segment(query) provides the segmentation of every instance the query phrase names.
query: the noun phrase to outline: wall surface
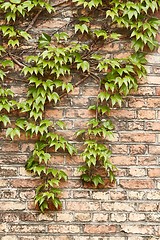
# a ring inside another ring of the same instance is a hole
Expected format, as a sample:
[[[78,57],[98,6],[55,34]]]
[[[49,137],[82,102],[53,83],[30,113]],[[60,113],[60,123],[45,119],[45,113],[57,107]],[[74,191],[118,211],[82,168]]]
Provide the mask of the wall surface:
[[[148,54],[148,61],[147,68],[148,76],[140,82],[138,92],[126,98],[121,109],[112,109],[110,115],[115,125],[115,137],[112,142],[107,142],[113,152],[112,157],[112,161],[118,167],[117,180],[115,184],[106,183],[106,187],[97,189],[90,187],[89,189],[81,182],[77,168],[82,162],[82,158],[75,156],[71,157],[63,154],[60,155],[53,153],[52,158],[52,164],[55,164],[68,172],[69,180],[61,186],[63,192],[61,197],[63,204],[62,209],[58,211],[49,211],[43,215],[36,210],[33,202],[35,185],[40,181],[25,171],[24,166],[26,160],[34,146],[33,142],[23,138],[19,140],[18,138],[13,142],[5,139],[3,130],[1,130],[0,143],[0,240],[7,240],[119,240],[156,240],[160,239],[160,208],[159,204],[160,196],[160,169],[159,165],[160,159],[160,55],[160,48],[156,52]],[[93,113],[87,110],[90,103],[95,99],[98,89],[97,83],[93,81],[84,83],[75,88],[73,92],[64,97],[60,105],[57,109],[48,108],[46,111],[46,117],[66,120],[67,125],[66,136],[70,141],[75,142],[80,150],[82,144],[77,142],[74,133],[80,126],[83,127],[88,119],[93,118]],[[63,18],[51,19],[33,27],[32,31],[44,31],[51,33],[57,28],[66,24],[70,13],[68,8],[64,13]],[[25,83],[20,82],[19,77],[10,88],[22,97],[25,93],[26,87]],[[126,54],[127,43],[118,43],[120,44],[110,46],[112,51],[115,47],[115,56]]]

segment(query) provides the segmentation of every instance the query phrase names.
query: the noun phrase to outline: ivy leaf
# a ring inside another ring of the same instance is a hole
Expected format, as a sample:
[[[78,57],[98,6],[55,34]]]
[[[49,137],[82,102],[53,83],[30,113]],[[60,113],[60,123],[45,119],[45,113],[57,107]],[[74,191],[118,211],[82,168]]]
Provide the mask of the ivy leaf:
[[[38,41],[38,46],[39,48],[43,48],[49,45],[51,41],[51,37],[47,34],[43,33],[40,37]]]
[[[91,177],[87,174],[82,174],[81,176],[82,180],[86,182],[90,182],[91,181]]]
[[[96,187],[100,184],[103,184],[104,186],[104,182],[101,176],[99,175],[95,175],[97,176],[92,177],[92,181]]]
[[[90,65],[89,62],[85,61],[83,61],[77,64],[77,69],[81,68],[83,72],[88,71],[89,72]]]
[[[60,180],[56,179],[52,178],[54,179],[48,180],[48,184],[52,187],[56,186],[55,185],[59,186],[59,181]]]
[[[62,129],[66,128],[64,127],[66,126],[64,122],[59,120],[60,121],[56,121],[56,125],[57,125]]]
[[[62,206],[62,205],[61,201],[57,198],[56,198],[52,200],[52,202],[56,209],[57,209]]]
[[[76,133],[75,133],[77,137],[85,133],[87,131],[83,129],[81,130],[76,131]]]
[[[13,140],[16,135],[18,135],[19,138],[20,136],[20,130],[21,129],[17,128],[12,129],[14,128],[8,128],[6,132],[6,137],[10,136],[12,140]]]
[[[4,115],[0,116],[0,122],[2,122],[6,128],[7,124],[10,124],[10,120],[8,116],[7,115]]]
[[[16,4],[20,4],[21,2],[21,0],[10,0],[11,3]]]

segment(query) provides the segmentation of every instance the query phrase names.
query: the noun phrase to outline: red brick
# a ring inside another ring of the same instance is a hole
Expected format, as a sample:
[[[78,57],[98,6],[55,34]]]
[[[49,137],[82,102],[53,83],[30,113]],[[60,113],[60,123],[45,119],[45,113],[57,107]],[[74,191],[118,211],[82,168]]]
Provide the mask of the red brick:
[[[159,155],[160,153],[160,146],[158,145],[159,146],[155,145],[150,145],[149,148],[149,153],[152,154]]]
[[[138,119],[155,119],[155,113],[157,113],[153,110],[149,110],[145,109],[144,110],[140,110],[136,111],[138,112]]]
[[[73,97],[75,98],[72,98],[72,106],[81,107],[90,105],[89,104],[89,99],[87,98],[82,98],[76,97],[78,98]]]
[[[49,110],[49,109],[45,111],[45,117],[47,118],[62,119],[63,117],[63,109],[57,109]]]
[[[8,177],[7,176],[9,177],[18,175],[18,168],[12,167],[0,167],[0,174],[1,178],[2,176],[6,177],[4,176]]]
[[[145,127],[146,125],[146,130],[158,131],[157,130],[159,131],[160,129],[160,121],[155,122],[153,121],[147,121]]]
[[[138,165],[146,166],[155,165],[157,164],[157,158],[153,156],[138,156]]]
[[[13,166],[15,164],[23,164],[27,161],[28,157],[25,155],[20,154],[22,155],[18,155],[14,154],[14,155],[7,154],[0,156],[0,163],[3,164],[8,164],[6,165],[11,164]]]
[[[128,130],[144,130],[144,121],[132,121],[134,122],[131,121],[129,122],[128,123]]]
[[[129,151],[131,155],[138,155],[136,154],[140,155],[144,155],[145,154],[147,150],[147,146],[145,145],[130,145],[129,147]]]
[[[12,211],[6,212],[8,211],[2,213],[1,211],[0,218],[2,222],[4,222],[11,223],[9,222],[15,223],[13,222],[18,222],[19,220],[19,214]]]
[[[3,144],[2,147],[2,152],[18,152],[20,149],[19,143],[12,143],[14,142],[7,143],[7,142]]]
[[[156,177],[160,177],[160,168],[150,168],[152,169],[148,169],[148,176],[151,177],[155,178]]]
[[[127,154],[128,152],[128,146],[126,145],[121,145],[115,144],[117,145],[112,145],[111,148],[113,154]]]
[[[89,111],[88,109],[67,109],[66,112],[66,117],[69,118],[73,119],[76,118],[80,118],[84,119],[93,118],[95,114],[93,111]]]
[[[120,180],[120,186],[124,187],[122,188],[131,189],[151,189],[155,187],[153,186],[155,186],[153,181],[149,179],[145,180],[147,179],[139,179],[137,180],[133,179],[129,179],[127,180]]]
[[[81,156],[66,156],[66,164],[69,165],[78,165],[83,163],[84,162]]]
[[[93,234],[97,234],[99,233],[101,234],[114,233],[117,231],[116,226],[112,225],[85,225],[84,230],[85,233]]]
[[[110,114],[108,115],[111,117],[118,118],[131,119],[135,118],[135,112],[132,110],[117,109],[115,110],[111,110]]]
[[[123,142],[135,142],[140,143],[138,142],[142,143],[140,142],[148,143],[155,142],[156,138],[155,134],[151,133],[141,132],[130,132],[126,133],[121,133],[120,135],[122,143]]]
[[[21,188],[31,188],[36,187],[43,182],[41,181],[43,180],[35,179],[29,179],[31,178],[25,179],[19,179],[21,178],[12,180],[11,179],[11,183],[12,187]]]
[[[92,97],[95,96],[96,98],[99,91],[99,86],[88,86],[90,87],[85,86],[83,89],[82,94],[83,97],[89,96],[87,97]]]
[[[159,108],[160,106],[160,98],[149,98],[147,101],[147,107],[152,108]]]
[[[145,99],[143,98],[133,98],[133,97],[129,99],[128,103],[130,108],[140,108],[145,107],[146,103],[145,104]]]
[[[20,210],[24,210],[26,206],[26,204],[24,203],[12,201],[5,201],[5,203],[4,201],[2,205],[1,203],[0,210],[3,211],[7,211],[12,210],[10,211]]]
[[[158,204],[153,202],[145,202],[143,203],[139,203],[138,206],[138,211],[147,212],[157,212],[158,208]]]
[[[125,156],[112,156],[111,159],[112,163],[118,166],[119,165],[127,166],[131,165],[135,165],[136,163],[136,158],[135,157]]]
[[[100,210],[100,203],[96,202],[90,202],[92,201],[88,202],[84,201],[85,202],[81,201],[73,201],[71,202],[67,202],[66,205],[66,209],[71,211],[76,209],[78,211],[89,211],[93,210],[96,211]]]
[[[156,93],[156,95],[160,96],[160,87],[156,87],[155,89]]]

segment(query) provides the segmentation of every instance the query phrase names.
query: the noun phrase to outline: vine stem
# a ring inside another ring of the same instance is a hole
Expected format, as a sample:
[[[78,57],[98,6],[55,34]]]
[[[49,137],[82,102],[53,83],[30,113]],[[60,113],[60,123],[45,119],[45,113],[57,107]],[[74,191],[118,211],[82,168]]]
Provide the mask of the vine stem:
[[[19,66],[22,68],[26,66],[25,65],[16,59],[11,53],[11,52],[8,51],[8,53],[7,51],[8,55],[13,61],[14,62]]]
[[[86,76],[76,83],[73,87],[74,88],[78,86],[87,79],[90,75],[91,74],[87,74]],[[61,93],[60,98],[62,98],[69,93],[66,92],[62,94]]]
[[[36,21],[38,17],[41,13],[43,10],[44,9],[40,9],[31,22],[28,26],[25,31],[26,31],[26,32],[30,30]]]

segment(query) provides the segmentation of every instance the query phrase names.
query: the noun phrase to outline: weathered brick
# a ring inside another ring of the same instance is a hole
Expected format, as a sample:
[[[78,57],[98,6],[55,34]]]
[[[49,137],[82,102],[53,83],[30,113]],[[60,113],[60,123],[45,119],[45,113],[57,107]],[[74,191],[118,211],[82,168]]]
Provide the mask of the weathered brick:
[[[128,130],[144,130],[144,121],[129,121],[128,124]]]
[[[93,216],[93,222],[107,222],[109,219],[109,214],[105,213],[100,213],[99,211],[98,213],[94,213]]]
[[[92,195],[93,199],[98,199],[105,200],[109,200],[109,192],[93,192]]]
[[[152,169],[148,169],[148,176],[152,178],[153,176],[153,178],[158,177],[160,177],[160,168],[150,168]]]
[[[146,166],[155,165],[157,164],[157,158],[153,156],[138,156],[138,165]]]
[[[150,226],[146,225],[148,226],[142,225],[133,225],[135,226],[131,225],[126,225],[122,226],[122,231],[126,233],[130,233],[134,234],[132,233],[139,234],[143,234],[141,235],[147,234],[151,235],[154,234],[154,230],[153,226]]]
[[[141,142],[146,143],[154,143],[156,138],[155,136],[156,135],[152,133],[140,132],[127,132],[129,133],[125,133],[121,134],[123,133],[120,134],[121,140],[123,142],[133,142],[133,143],[135,142],[140,143],[138,142],[143,143]]]
[[[0,176],[3,177],[3,176],[6,177],[12,176],[16,176],[18,172],[18,169],[17,168],[8,166],[9,167],[0,167]]]
[[[134,119],[135,117],[135,111],[131,110],[123,110],[115,109],[117,110],[112,110],[109,115],[111,117],[113,117],[117,119],[117,118],[120,119],[118,118],[129,119]]]
[[[63,109],[59,109],[49,110],[50,109],[46,110],[45,115],[47,118],[53,118],[58,119],[62,119],[63,115]]]
[[[85,222],[91,221],[91,213],[87,213],[77,212],[75,214],[75,219],[76,221]]]
[[[74,119],[75,118],[89,119],[94,117],[94,113],[93,112],[88,110],[89,109],[66,109],[66,118]]]
[[[148,110],[145,109],[143,110],[139,110],[137,111],[138,119],[155,119],[156,113],[154,110],[150,110],[146,109]]]
[[[18,240],[17,236],[13,235],[7,235],[5,236],[4,236],[0,239],[3,240]]]
[[[158,121],[155,122],[151,121],[147,121],[145,125],[146,126],[146,130],[152,130],[153,131],[160,130],[160,122]]]
[[[147,212],[145,211],[150,212],[157,211],[158,207],[158,204],[153,202],[145,202],[143,203],[139,203],[138,206],[138,211]]]
[[[123,200],[127,199],[127,193],[124,191],[119,191],[115,190],[117,191],[110,191],[110,198],[113,200]]]
[[[57,213],[56,219],[58,220],[56,221],[69,222],[73,222],[73,213],[72,212],[68,213],[67,212],[65,213]]]
[[[51,225],[49,225],[48,228],[48,232],[57,233],[80,233],[80,227],[77,225],[70,225],[72,224],[68,225],[64,225],[58,224],[59,225],[53,224]]]
[[[158,85],[160,84],[160,77],[158,76],[147,76],[147,81],[149,84],[153,84]]]
[[[145,217],[146,215],[142,213],[130,213],[129,216],[129,221],[137,222],[138,221],[144,221],[145,219]]]
[[[37,186],[43,182],[39,179],[29,179],[31,178],[25,179],[19,179],[21,178],[17,179],[11,180],[11,185],[12,187],[21,188],[32,188]]]
[[[66,209],[68,210],[72,210],[76,209],[78,211],[87,211],[91,210],[89,211],[94,210],[94,211],[96,210],[100,210],[100,204],[97,202],[93,202],[89,201],[91,202],[83,201],[73,201],[75,202],[71,201],[73,202],[66,202]]]
[[[8,203],[6,200],[5,203],[4,201],[2,205],[1,203],[0,210],[2,211],[17,210],[24,210],[26,208],[26,204],[24,203],[12,201],[8,201]]]
[[[160,153],[160,146],[158,145],[159,146],[155,145],[150,145],[149,148],[149,152],[150,154],[159,155]]]
[[[130,108],[141,108],[146,106],[145,99],[143,98],[135,98],[133,97],[129,99],[128,103]]]
[[[111,159],[112,163],[118,166],[119,165],[127,166],[131,165],[135,165],[136,163],[136,158],[135,157],[125,156],[115,156],[111,157]]]
[[[160,200],[160,190],[153,190],[155,191],[150,191],[146,194],[146,198],[150,200]]]
[[[129,151],[131,155],[138,155],[136,154],[140,155],[144,155],[147,151],[147,146],[145,145],[141,145],[137,144],[139,145],[130,145],[129,147]]]
[[[146,175],[146,170],[145,169],[135,168],[130,168],[129,173],[129,175],[134,176],[140,176],[141,177]]]
[[[111,211],[111,212],[113,211],[117,211],[115,212],[119,211],[122,212],[122,211],[128,212],[132,211],[131,212],[135,211],[135,207],[136,208],[134,204],[132,203],[126,203],[126,202],[124,203],[120,202],[122,203],[117,202],[113,203],[110,202],[106,203],[102,203],[102,210]]]
[[[133,179],[129,179],[127,180],[120,180],[120,184],[123,188],[130,189],[150,189],[154,188],[155,185],[153,181],[149,179],[145,180],[147,179],[139,179],[137,180]]]
[[[124,213],[111,213],[110,220],[111,218],[111,222],[125,222],[127,218],[127,215]]]
[[[132,200],[142,200],[144,198],[145,192],[143,191],[129,191],[128,194],[128,198]]]
[[[98,234],[98,233],[102,234],[106,233],[104,234],[109,233],[115,233],[116,231],[116,226],[112,225],[85,225],[84,227],[84,231],[85,233],[94,234]]]
[[[44,225],[39,224],[35,225],[31,224],[33,225],[24,224],[26,225],[22,224],[18,224],[14,225],[11,225],[10,230],[12,231],[10,232],[17,233],[41,233],[45,232],[46,228],[46,226]]]
[[[146,220],[150,222],[156,222],[154,223],[159,222],[160,222],[160,214],[158,213],[150,213],[146,215]]]

